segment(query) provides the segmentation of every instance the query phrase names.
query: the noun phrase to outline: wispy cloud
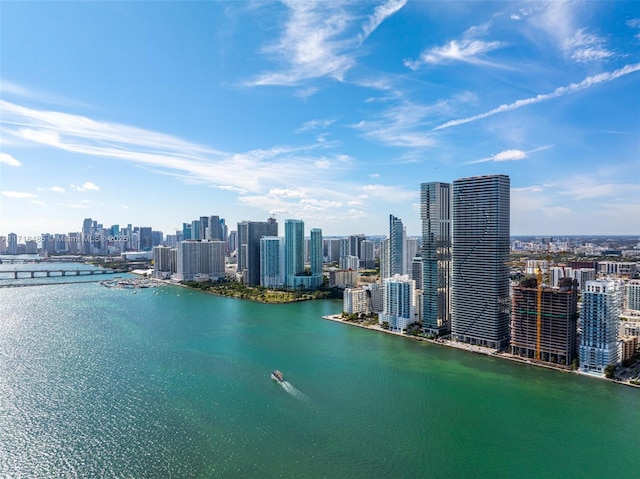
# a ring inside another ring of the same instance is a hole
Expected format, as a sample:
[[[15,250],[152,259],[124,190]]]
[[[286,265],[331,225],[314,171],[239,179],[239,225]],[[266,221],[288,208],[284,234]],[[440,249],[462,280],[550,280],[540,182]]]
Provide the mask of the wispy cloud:
[[[86,117],[60,112],[34,109],[0,100],[0,107],[3,113],[0,123],[2,137],[14,137],[26,142],[82,155],[116,159],[132,163],[194,183],[204,183],[240,191],[263,191],[267,188],[288,183],[296,184],[320,179],[318,171],[312,171],[305,166],[321,159],[324,165],[330,164],[334,172],[349,166],[342,155],[326,155],[327,142],[315,143],[304,146],[280,146],[235,153],[224,152],[168,135],[125,125],[98,121]],[[315,154],[316,150],[326,154]],[[86,189],[92,188],[81,185]]]
[[[596,35],[587,33],[584,29],[580,29],[570,38],[565,41],[563,46],[566,54],[571,57],[574,61],[581,63],[585,63],[596,60],[602,60],[608,58],[613,57],[614,53],[606,48],[604,39]]]
[[[0,151],[0,164],[3,164],[16,167],[21,165],[21,163],[12,156],[6,153],[1,153]]]
[[[403,101],[391,107],[369,120],[363,120],[356,124],[351,125],[351,127],[362,132],[365,137],[371,140],[395,146],[414,148],[423,148],[432,146],[435,142],[434,138],[425,132],[425,126],[435,112],[440,112],[447,107],[445,103],[439,102],[433,105],[421,105],[407,101]]]
[[[498,114],[518,109],[527,106],[563,96],[587,89],[602,83],[608,82],[635,72],[640,71],[640,63],[623,66],[625,67],[611,72],[605,72],[587,77],[579,83],[573,83],[567,86],[559,87],[550,93],[537,95],[537,96],[519,100],[508,104],[503,104],[498,107],[483,113],[469,117],[450,121],[436,127],[432,130],[439,130],[480,120]]]
[[[302,126],[295,130],[295,133],[300,133],[312,130],[318,130],[325,129],[336,121],[332,119],[316,119],[305,122]]]
[[[297,86],[304,80],[325,77],[343,81],[346,73],[355,63],[355,52],[372,32],[377,29],[384,20],[405,6],[406,0],[389,0],[374,9],[373,13],[363,19],[354,9],[360,8],[359,4],[340,3],[336,2],[286,1],[289,12],[283,35],[277,43],[264,48],[264,52],[273,56],[284,64],[282,69],[261,74],[245,84],[249,86],[274,85]],[[306,95],[309,90],[302,90]]]
[[[474,164],[486,162],[493,162],[516,161],[523,160],[529,157],[530,154],[541,151],[546,150],[553,147],[553,145],[546,145],[539,147],[525,152],[525,151],[514,149],[505,150],[489,157],[478,160],[468,162],[465,164]]]
[[[38,198],[38,195],[31,193],[26,192],[10,191],[4,191],[3,190],[2,195],[10,198],[21,199],[29,199]]]
[[[71,184],[71,188],[75,190],[80,192],[89,191],[99,191],[100,189],[98,186],[91,182],[85,182],[82,186],[78,186],[73,184]],[[57,191],[53,189],[52,187],[52,191]],[[60,188],[63,193],[63,191],[65,191]]]
[[[413,70],[416,70],[422,66],[429,64],[437,64],[458,61],[472,64],[497,66],[497,64],[488,60],[482,55],[505,45],[504,43],[496,41],[488,41],[465,39],[461,40],[453,40],[442,46],[436,47],[423,51],[418,60],[405,60],[404,65]]]
[[[54,186],[49,189],[49,190],[53,192],[60,193],[64,193],[65,191],[65,189],[61,187],[55,186]]]
[[[373,14],[369,16],[363,27],[363,32],[360,38],[362,42],[376,30],[384,20],[397,12],[405,6],[408,0],[389,0],[381,5],[377,6],[374,10]]]

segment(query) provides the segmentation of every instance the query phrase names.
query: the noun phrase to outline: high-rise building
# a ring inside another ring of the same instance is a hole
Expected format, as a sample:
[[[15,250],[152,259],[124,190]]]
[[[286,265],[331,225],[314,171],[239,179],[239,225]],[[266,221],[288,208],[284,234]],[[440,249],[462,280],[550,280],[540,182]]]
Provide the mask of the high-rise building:
[[[164,240],[164,235],[162,231],[153,231],[151,232],[152,238],[152,246],[157,246],[162,244]]]
[[[7,236],[7,253],[10,254],[18,254],[18,235],[14,233],[9,233]]]
[[[91,218],[86,218],[83,220],[82,231],[82,254],[91,254],[92,250],[91,245],[93,232],[92,227],[93,222]]]
[[[434,334],[448,334],[451,327],[451,211],[451,190],[450,183],[432,182],[421,184],[421,205],[422,239],[421,251],[422,265],[422,320],[424,330]]]
[[[237,250],[238,246],[238,235],[237,231],[231,231],[227,239],[227,252],[232,253]]]
[[[243,277],[243,281],[247,282],[246,281],[247,257],[248,235],[248,221],[242,221],[237,224],[237,273]],[[269,235],[272,236],[278,236],[276,235]]]
[[[0,236],[0,254],[6,254],[7,252],[7,238],[4,236]]]
[[[192,237],[192,228],[191,223],[183,223],[182,232],[183,241],[194,239],[196,239]]]
[[[626,284],[625,289],[625,305],[626,309],[636,311],[640,311],[640,280],[631,280]]]
[[[357,258],[362,259],[361,256],[362,249],[361,247],[362,243],[366,238],[364,234],[358,234],[354,235],[350,235],[348,239],[349,243],[348,244],[348,255],[359,257]]]
[[[541,290],[540,312],[538,309],[538,291],[536,278],[532,278],[524,281],[513,288],[511,321],[511,343],[510,348],[511,354],[536,360],[539,346],[540,361],[569,366],[577,354],[577,346],[578,292],[577,283],[568,278],[562,279],[558,288],[544,286]],[[540,320],[540,334],[538,339],[538,316]]]
[[[225,259],[226,247],[224,242],[220,241],[192,240],[189,240],[178,243],[177,252],[176,278],[184,281],[188,280],[207,279],[216,280],[225,277]]]
[[[380,247],[380,278],[382,281],[386,278],[390,277],[390,258],[389,260],[390,252],[390,241],[387,237],[387,239],[382,240]]]
[[[452,209],[453,222],[452,261],[452,304],[451,333],[454,340],[495,349],[506,349],[509,341],[509,320],[510,298],[509,292],[510,216],[510,181],[507,175],[489,175],[459,179],[453,182]]]
[[[310,232],[310,268],[312,276],[318,276],[322,277],[323,273],[323,251],[322,230],[319,228],[312,228]]]
[[[361,243],[360,260],[360,267],[366,269],[371,269],[375,268],[375,242],[368,240],[366,240]]]
[[[153,247],[153,236],[151,227],[139,227],[139,251],[151,251]]]
[[[587,282],[585,290],[582,294],[582,307],[580,317],[581,331],[579,351],[580,367],[581,371],[602,375],[606,367],[611,364],[616,364],[620,362],[621,348],[618,338],[619,320],[622,309],[623,297],[622,282],[612,280],[594,280]]]
[[[260,285],[269,288],[280,287],[284,286],[285,281],[284,264],[285,259],[284,246],[284,239],[279,237],[263,236],[260,240]]]
[[[176,248],[171,248],[167,246],[154,246],[153,249],[154,271],[154,277],[157,278],[164,279],[168,278],[173,274],[177,272],[177,266],[175,262],[176,256]]]
[[[384,279],[383,284],[384,292],[383,296],[384,306],[383,312],[379,314],[379,323],[383,325],[387,323],[389,330],[404,332],[408,326],[416,321],[415,306],[415,282],[405,275],[396,275],[392,277]]]
[[[406,237],[406,228],[405,230],[405,238],[403,254],[404,264],[403,268],[404,274],[411,275],[412,273],[412,265],[414,257],[419,253],[419,249],[420,243],[417,237]]]
[[[270,218],[265,222],[257,222],[251,221],[247,222],[246,257],[246,264],[243,266],[246,271],[246,283],[250,285],[260,285],[260,238],[266,236],[278,236],[278,225],[275,218]],[[241,225],[239,222],[238,227],[240,232]]]
[[[405,264],[405,239],[406,233],[402,221],[398,218],[392,215],[389,215],[389,277],[396,275],[402,275],[406,272],[404,270]]]
[[[343,295],[343,312],[348,314],[361,313],[368,313],[371,309],[371,304],[370,291],[362,287],[358,288],[345,288]]]
[[[411,273],[410,277],[415,281],[415,285],[417,290],[422,290],[423,278],[423,264],[421,256],[415,256],[412,261],[410,269]]]
[[[200,220],[193,220],[191,223],[191,239],[197,240],[201,240],[205,238],[204,237],[202,233],[202,229]]]
[[[304,223],[302,220],[288,219],[285,222],[285,281],[288,288],[295,288],[295,276],[303,274],[305,270],[304,257]]]

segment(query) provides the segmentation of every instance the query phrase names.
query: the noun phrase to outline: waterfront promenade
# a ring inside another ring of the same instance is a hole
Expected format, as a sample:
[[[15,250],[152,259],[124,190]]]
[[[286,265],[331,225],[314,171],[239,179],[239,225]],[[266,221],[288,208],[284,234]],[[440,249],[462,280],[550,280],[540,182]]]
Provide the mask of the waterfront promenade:
[[[617,381],[600,376],[581,372],[581,371],[546,363],[541,363],[533,361],[493,349],[458,342],[446,339],[431,339],[418,336],[408,335],[400,332],[392,331],[383,328],[377,324],[370,325],[351,321],[345,321],[340,314],[322,316],[323,319],[393,335],[416,341],[422,341],[430,343],[454,348],[516,362],[542,368],[555,370],[566,373],[571,373],[633,387],[640,388],[639,385],[632,384],[629,380],[625,381]]]

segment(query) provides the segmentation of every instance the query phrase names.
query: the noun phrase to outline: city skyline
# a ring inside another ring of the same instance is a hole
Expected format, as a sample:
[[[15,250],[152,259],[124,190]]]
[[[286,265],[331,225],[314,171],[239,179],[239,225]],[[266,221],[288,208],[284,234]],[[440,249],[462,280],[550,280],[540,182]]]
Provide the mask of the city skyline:
[[[410,2],[391,0],[365,3],[238,3],[2,2],[0,76],[0,235],[78,232],[83,217],[99,218],[104,225],[131,223],[172,234],[184,222],[210,210],[225,216],[228,226],[246,220],[295,218],[322,228],[324,237],[386,233],[388,213],[401,218],[409,236],[420,236],[420,184],[500,173],[511,177],[511,235],[631,235],[640,233],[639,113],[640,95],[640,8],[636,2]]]

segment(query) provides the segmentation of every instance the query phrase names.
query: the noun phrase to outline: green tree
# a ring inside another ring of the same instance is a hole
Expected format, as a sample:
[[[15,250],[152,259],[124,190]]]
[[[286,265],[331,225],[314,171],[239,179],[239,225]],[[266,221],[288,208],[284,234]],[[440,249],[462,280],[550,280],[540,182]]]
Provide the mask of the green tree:
[[[604,373],[605,377],[609,379],[613,379],[615,377],[616,365],[614,364],[610,364],[605,367]]]

